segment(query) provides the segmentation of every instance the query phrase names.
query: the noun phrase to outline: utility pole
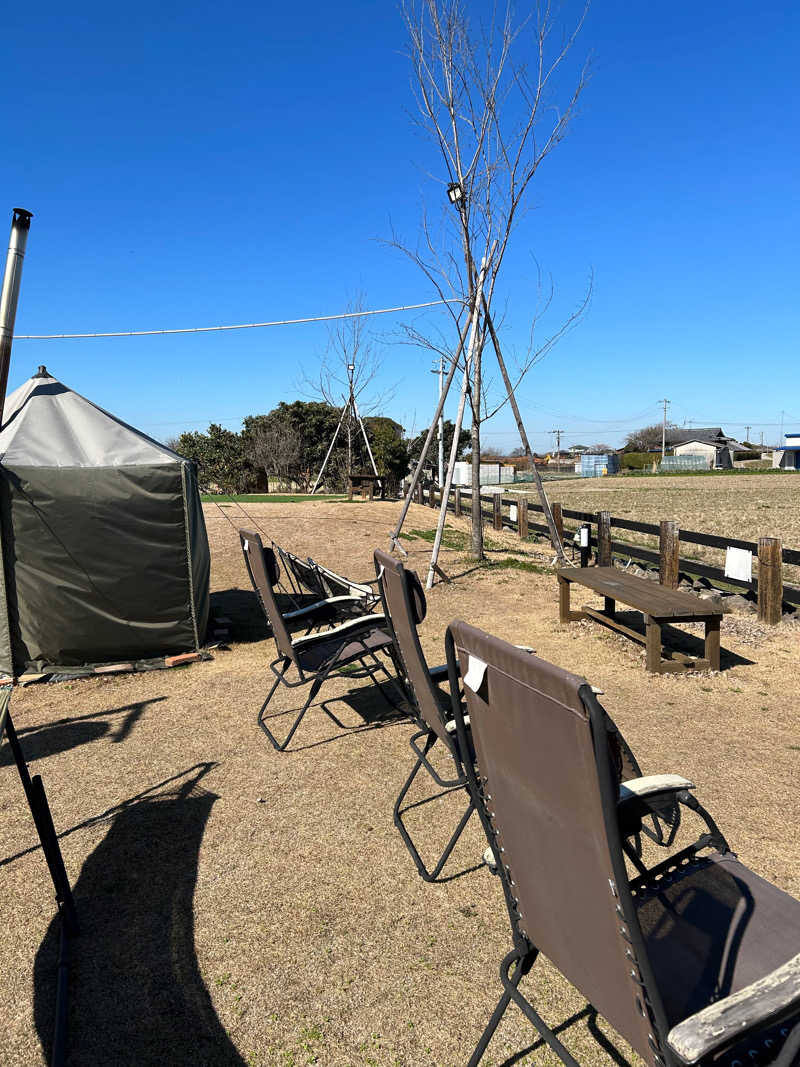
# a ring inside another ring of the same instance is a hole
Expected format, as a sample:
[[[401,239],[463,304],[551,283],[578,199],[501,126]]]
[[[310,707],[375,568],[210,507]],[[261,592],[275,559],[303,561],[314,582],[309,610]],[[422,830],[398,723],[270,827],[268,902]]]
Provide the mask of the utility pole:
[[[444,482],[444,425],[443,408],[438,421],[438,484],[441,488]],[[432,369],[431,373],[438,374],[439,378],[438,387],[438,396],[441,404],[444,382],[444,360],[442,355],[440,355],[438,368]]]
[[[556,443],[556,456],[560,456],[560,441],[561,435],[564,431],[561,429],[556,429],[549,431],[555,435]]]
[[[662,447],[661,451],[662,459],[665,457],[666,445],[666,431],[667,411],[667,407],[670,403],[669,399],[663,398],[663,404],[662,437]]]
[[[760,433],[760,445],[763,449],[763,429]]]
[[[745,443],[749,443],[750,439],[750,432],[751,428],[748,424],[746,427],[745,425]]]
[[[784,420],[785,412],[781,409],[780,428],[780,434],[778,443],[778,447],[781,448],[784,442]]]

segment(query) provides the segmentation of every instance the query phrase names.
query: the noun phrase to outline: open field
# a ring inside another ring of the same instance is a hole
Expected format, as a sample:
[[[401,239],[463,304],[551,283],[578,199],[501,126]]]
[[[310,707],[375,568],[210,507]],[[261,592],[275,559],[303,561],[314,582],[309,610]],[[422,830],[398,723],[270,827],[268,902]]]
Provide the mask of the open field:
[[[442,885],[423,884],[392,825],[392,801],[411,767],[410,724],[390,717],[373,690],[343,679],[329,685],[337,714],[356,728],[342,732],[317,706],[308,713],[288,754],[274,753],[256,726],[255,716],[269,685],[267,665],[274,655],[245,573],[235,528],[251,522],[241,513],[206,505],[216,612],[234,619],[235,641],[212,660],[183,669],[31,687],[14,693],[12,712],[33,770],[44,777],[81,916],[82,932],[75,944],[70,1042],[73,1064],[252,1067],[453,1067],[465,1063],[500,993],[497,966],[511,943],[499,882],[477,863],[484,848],[477,819],[469,823],[447,870],[468,872]],[[442,662],[444,627],[459,616],[585,676],[606,691],[603,700],[649,773],[679,771],[693,780],[742,860],[789,892],[800,895],[797,701],[793,691],[800,641],[797,623],[765,629],[750,619],[727,615],[722,622],[723,670],[716,674],[647,676],[640,647],[591,623],[558,625],[556,585],[545,552],[506,533],[490,536],[517,555],[492,550],[491,560],[520,561],[537,569],[469,565],[458,548],[445,548],[440,562],[455,581],[434,588],[420,638],[432,664]],[[4,919],[0,936],[0,1060],[21,1067],[43,1064],[51,1022],[56,941],[51,890],[7,748],[0,751],[0,891]],[[742,493],[736,481],[598,482],[564,485],[552,493],[566,505],[650,519],[675,517],[688,527],[747,537],[769,532],[800,548],[794,480],[748,478]],[[372,574],[372,548],[386,543],[399,505],[375,502],[348,506],[316,501],[289,505],[249,502],[246,511],[276,541],[358,578]],[[604,1067],[615,1062],[590,1038],[582,998],[545,964],[525,980],[543,1016],[553,1024],[579,1016],[560,1035],[582,1065]],[[556,1064],[518,1012],[510,1010],[483,1062],[488,1065]],[[451,798],[421,810],[415,833],[428,856],[448,837],[461,803]],[[424,573],[431,544],[421,536],[407,539],[411,565]],[[407,529],[429,532],[436,513],[413,505]],[[274,706],[295,708],[298,696],[283,692]],[[467,523],[452,520],[451,545]]]

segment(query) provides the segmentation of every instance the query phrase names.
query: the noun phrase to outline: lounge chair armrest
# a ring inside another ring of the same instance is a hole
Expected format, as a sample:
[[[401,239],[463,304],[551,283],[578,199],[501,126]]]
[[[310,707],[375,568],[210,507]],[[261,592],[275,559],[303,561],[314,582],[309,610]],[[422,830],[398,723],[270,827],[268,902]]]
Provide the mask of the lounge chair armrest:
[[[668,1045],[685,1065],[694,1064],[719,1047],[744,1037],[750,1032],[778,1022],[800,1009],[800,955],[797,955],[775,970],[739,991],[712,1004],[674,1026],[667,1036]]]
[[[349,603],[354,606],[360,602],[361,598],[346,596],[340,596],[317,601],[297,609],[282,613],[284,619],[288,621],[302,620],[306,617],[311,617],[316,614],[333,611],[338,607],[343,607]]]
[[[431,680],[434,684],[438,684],[447,680],[448,674],[448,668],[446,664],[442,664],[433,667],[429,667],[429,673]]]
[[[642,800],[652,798],[659,794],[675,793],[695,789],[694,783],[678,775],[672,774],[661,774],[632,779],[621,783],[619,789],[619,803],[630,801],[636,798]]]
[[[350,620],[337,626],[311,634],[305,635],[292,639],[292,645],[295,649],[306,648],[320,642],[328,640],[332,637],[341,637],[344,641],[353,636],[358,636],[363,632],[375,629],[385,622],[385,615],[375,613],[361,616]]]

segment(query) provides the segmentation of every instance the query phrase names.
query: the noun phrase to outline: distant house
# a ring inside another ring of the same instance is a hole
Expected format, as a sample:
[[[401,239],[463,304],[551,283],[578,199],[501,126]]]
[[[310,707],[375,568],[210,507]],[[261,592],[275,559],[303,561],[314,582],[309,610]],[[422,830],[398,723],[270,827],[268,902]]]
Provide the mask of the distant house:
[[[672,450],[675,455],[701,455],[707,459],[709,467],[726,469],[733,467],[734,452],[746,450],[744,446],[734,439],[726,435],[720,427],[708,427],[689,429],[668,429],[666,433],[666,447]]]
[[[785,434],[785,442],[782,449],[776,449],[773,453],[773,458],[772,465],[776,468],[791,469],[795,470],[800,469],[800,432]]]

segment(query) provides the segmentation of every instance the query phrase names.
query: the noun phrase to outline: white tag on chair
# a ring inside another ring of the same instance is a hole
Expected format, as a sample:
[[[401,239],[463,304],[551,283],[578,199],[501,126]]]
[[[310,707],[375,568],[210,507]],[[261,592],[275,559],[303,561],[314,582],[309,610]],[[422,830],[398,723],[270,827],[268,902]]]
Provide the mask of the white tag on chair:
[[[469,653],[468,662],[468,669],[463,679],[464,684],[474,692],[477,693],[483,682],[487,668],[487,664],[475,656]]]
[[[246,539],[244,539],[243,546],[245,551],[249,551],[249,541]]]

